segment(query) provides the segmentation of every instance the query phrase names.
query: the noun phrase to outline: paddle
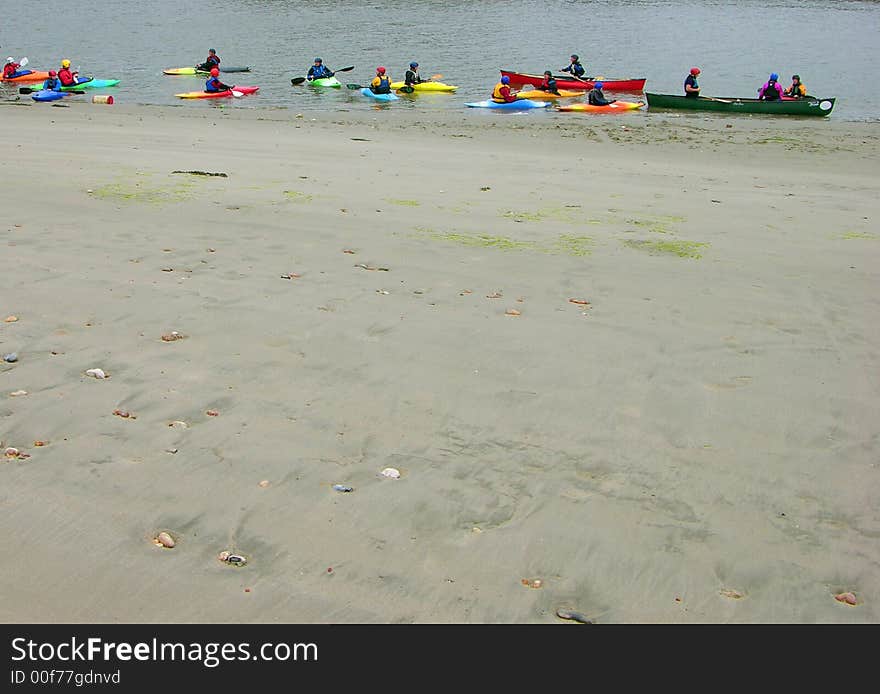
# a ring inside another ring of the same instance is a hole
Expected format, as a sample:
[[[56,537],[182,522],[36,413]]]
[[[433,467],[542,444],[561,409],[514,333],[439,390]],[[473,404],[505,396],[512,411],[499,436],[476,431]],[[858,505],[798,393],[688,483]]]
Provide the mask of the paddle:
[[[29,94],[44,91],[42,88],[20,87],[18,92],[21,94]],[[85,94],[85,90],[68,90],[63,93],[68,94]]]
[[[28,65],[29,61],[27,57],[23,57],[19,62],[19,66],[22,67],[26,67],[24,66]]]
[[[729,104],[733,103],[733,101],[712,97],[699,97],[701,98],[722,103]]]

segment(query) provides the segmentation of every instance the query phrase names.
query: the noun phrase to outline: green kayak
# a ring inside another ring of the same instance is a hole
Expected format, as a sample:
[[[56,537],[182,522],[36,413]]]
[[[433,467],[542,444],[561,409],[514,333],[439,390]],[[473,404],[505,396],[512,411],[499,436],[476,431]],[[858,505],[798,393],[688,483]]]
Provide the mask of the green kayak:
[[[67,91],[87,89],[94,89],[110,87],[118,85],[120,81],[119,79],[105,79],[83,78],[76,83],[78,84],[67,86],[63,86],[59,89],[63,91]]]
[[[315,79],[307,83],[313,86],[320,87],[326,87],[341,88],[342,85],[336,77],[332,77]]]

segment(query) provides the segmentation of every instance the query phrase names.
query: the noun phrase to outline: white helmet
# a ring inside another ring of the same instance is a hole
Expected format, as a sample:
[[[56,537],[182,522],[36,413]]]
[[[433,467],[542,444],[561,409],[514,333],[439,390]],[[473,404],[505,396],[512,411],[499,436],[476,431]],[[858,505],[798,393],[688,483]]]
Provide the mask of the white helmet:
[[[12,58],[11,56],[6,59],[7,64],[15,62],[13,56]]]

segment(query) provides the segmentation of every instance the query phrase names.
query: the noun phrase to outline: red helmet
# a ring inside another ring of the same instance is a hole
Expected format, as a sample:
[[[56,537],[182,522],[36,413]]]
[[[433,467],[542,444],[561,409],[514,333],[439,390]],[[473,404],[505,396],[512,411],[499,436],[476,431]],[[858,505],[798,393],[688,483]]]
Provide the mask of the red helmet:
[[[378,66],[376,70],[378,74],[385,74],[386,70],[386,68],[382,66]]]
[[[215,77],[219,76],[220,73],[218,68],[215,67],[211,69],[210,74],[211,76]]]
[[[49,77],[57,77],[57,72],[53,70],[48,72]]]
[[[697,75],[701,73],[700,69],[696,67],[692,67],[690,70],[690,74],[693,75]]]

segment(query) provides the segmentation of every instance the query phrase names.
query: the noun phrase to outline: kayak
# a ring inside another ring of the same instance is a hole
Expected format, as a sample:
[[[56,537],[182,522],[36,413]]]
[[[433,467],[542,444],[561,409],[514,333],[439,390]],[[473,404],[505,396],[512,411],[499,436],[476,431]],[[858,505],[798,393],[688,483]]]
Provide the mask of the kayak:
[[[342,84],[335,76],[327,78],[320,78],[312,80],[308,82],[311,86],[320,87],[324,87],[341,88]]]
[[[465,103],[466,106],[472,108],[483,108],[505,110],[526,110],[530,109],[547,108],[552,104],[548,101],[535,101],[527,99],[517,99],[517,101],[500,103],[489,100],[473,103]]]
[[[3,78],[1,81],[11,83],[26,83],[30,82],[43,81],[49,77],[48,71],[36,71],[24,70],[26,71],[20,71],[27,74],[21,74],[17,77],[9,78],[10,79]]]
[[[232,90],[228,90],[220,92],[213,92],[197,91],[175,94],[174,96],[185,99],[214,98],[233,97],[233,90],[245,94],[252,94],[259,90],[259,86],[240,86],[234,85]]]
[[[120,81],[119,79],[112,79],[108,80],[104,79],[84,78],[79,80],[75,85],[63,86],[59,88],[64,91],[87,89],[94,89],[110,87],[118,85]]]
[[[41,90],[31,95],[33,100],[39,102],[54,101],[72,95],[72,94],[54,90]]]
[[[621,92],[642,92],[647,78],[601,78],[605,91]],[[501,70],[501,76],[508,76],[512,87],[517,87],[529,84],[537,86],[543,82],[543,76],[532,74]],[[584,78],[584,82],[562,76],[555,76],[557,84],[557,89],[588,90],[593,88],[597,78]]]
[[[521,91],[517,93],[517,97],[535,100],[554,100],[563,98],[578,97],[583,97],[583,91],[565,90],[559,90],[559,94],[555,94],[538,89],[533,90]]]
[[[559,106],[558,111],[575,112],[604,113],[619,113],[639,109],[645,105],[644,102],[636,102],[616,101],[610,105],[599,106],[583,103],[579,103]]]
[[[210,75],[209,71],[204,71],[198,70],[194,67],[183,67],[179,68],[172,68],[163,70],[163,74],[168,75],[184,76],[199,75]],[[251,68],[243,66],[238,67],[220,67],[220,73],[226,73],[249,72]]]
[[[836,98],[804,98],[793,100],[784,100],[766,101],[749,98],[725,97],[686,97],[681,95],[645,93],[649,108],[707,111],[727,113],[775,115],[780,116],[829,116],[834,106]]]
[[[433,92],[448,93],[455,92],[458,88],[457,86],[445,84],[446,83],[429,81],[427,82],[423,82],[412,85],[414,92]],[[402,81],[391,83],[391,88],[398,91],[405,86],[405,82]]]
[[[397,100],[400,98],[398,96],[392,93],[384,94],[376,94],[369,88],[365,87],[360,90],[360,93],[367,97],[372,98],[379,101],[390,101]]]

